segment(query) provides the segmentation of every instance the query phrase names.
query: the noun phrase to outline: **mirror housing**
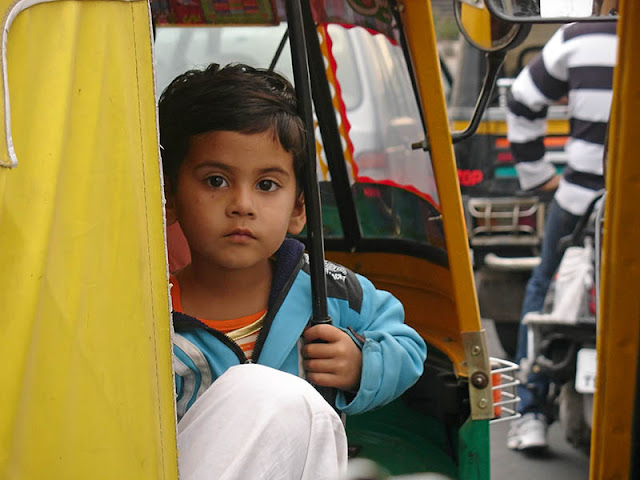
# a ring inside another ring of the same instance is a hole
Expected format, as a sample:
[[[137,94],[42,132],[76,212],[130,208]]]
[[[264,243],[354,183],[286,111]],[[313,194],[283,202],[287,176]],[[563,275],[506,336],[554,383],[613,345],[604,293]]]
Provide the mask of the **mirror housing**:
[[[516,23],[501,18],[488,9],[483,0],[454,0],[454,13],[459,29],[468,42],[482,51],[489,52],[505,51],[518,45],[530,31],[520,23]]]
[[[496,16],[502,20],[519,23],[564,23],[572,21],[610,21],[612,17],[617,19],[618,0],[477,0],[484,2],[489,10]]]

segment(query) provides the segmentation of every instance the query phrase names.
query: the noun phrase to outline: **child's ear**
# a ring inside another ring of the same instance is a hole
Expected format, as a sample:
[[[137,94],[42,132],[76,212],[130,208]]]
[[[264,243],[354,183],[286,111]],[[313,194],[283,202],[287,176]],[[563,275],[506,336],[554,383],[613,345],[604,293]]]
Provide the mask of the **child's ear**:
[[[166,201],[165,206],[166,222],[167,226],[171,225],[177,221],[177,216],[175,202],[175,197],[171,183],[167,180],[164,186],[165,199]]]
[[[301,193],[296,200],[291,216],[288,229],[288,233],[293,235],[297,235],[301,232],[305,225],[306,221],[306,213],[304,199],[304,195]]]

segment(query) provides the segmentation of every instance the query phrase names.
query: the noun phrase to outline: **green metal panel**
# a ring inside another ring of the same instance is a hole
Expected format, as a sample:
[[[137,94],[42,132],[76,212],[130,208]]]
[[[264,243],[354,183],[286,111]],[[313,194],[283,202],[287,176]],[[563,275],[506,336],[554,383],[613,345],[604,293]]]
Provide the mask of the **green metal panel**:
[[[373,460],[392,475],[398,475],[422,472],[438,472],[455,479],[458,469],[453,458],[450,443],[447,438],[443,424],[434,418],[410,409],[399,399],[380,409],[360,415],[348,417],[346,424],[350,448],[359,448],[357,456]],[[488,444],[488,431],[486,436],[482,442]]]
[[[459,430],[459,474],[458,478],[466,480],[488,480],[490,477],[490,453],[489,430],[489,420],[474,420],[468,419]]]

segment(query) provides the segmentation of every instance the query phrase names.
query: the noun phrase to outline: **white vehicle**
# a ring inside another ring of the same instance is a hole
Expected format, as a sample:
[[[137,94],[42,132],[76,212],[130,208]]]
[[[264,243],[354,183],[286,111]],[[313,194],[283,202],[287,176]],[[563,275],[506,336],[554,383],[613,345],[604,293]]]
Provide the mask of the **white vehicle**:
[[[360,180],[391,180],[399,186],[412,187],[429,197],[437,206],[438,200],[429,154],[421,149],[412,149],[411,145],[423,140],[425,135],[401,47],[381,34],[373,34],[361,27],[345,28],[331,23],[328,28],[332,46],[331,51],[337,67],[336,73],[349,126],[348,134],[353,150],[350,154],[356,164],[351,172],[352,182]],[[257,26],[226,28],[190,28],[158,27],[156,31],[156,78],[158,94],[179,74],[194,67],[202,67],[212,62],[224,65],[233,61],[264,68],[269,67],[286,33],[286,24],[271,27]],[[273,69],[293,81],[289,43],[283,47]]]

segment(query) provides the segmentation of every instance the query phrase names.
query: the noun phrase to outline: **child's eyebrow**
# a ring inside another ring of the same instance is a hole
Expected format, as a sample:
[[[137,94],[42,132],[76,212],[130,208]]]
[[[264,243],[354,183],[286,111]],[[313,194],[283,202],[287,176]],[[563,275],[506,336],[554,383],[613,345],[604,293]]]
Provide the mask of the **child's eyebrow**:
[[[225,163],[213,161],[207,161],[197,165],[195,168],[197,170],[214,168],[228,172],[233,172],[235,169],[231,166]]]
[[[285,169],[281,167],[277,166],[272,166],[274,167],[267,167],[259,170],[259,174],[264,174],[275,173],[287,176],[287,177],[290,176],[289,172]]]
[[[238,169],[233,166],[226,163],[214,161],[207,161],[196,166],[196,170],[206,169],[213,168],[221,170],[230,173],[234,172]],[[286,169],[279,166],[271,166],[269,167],[262,168],[257,171],[259,175],[270,174],[278,174],[283,175],[289,177],[290,173]]]

